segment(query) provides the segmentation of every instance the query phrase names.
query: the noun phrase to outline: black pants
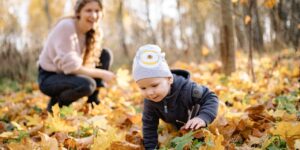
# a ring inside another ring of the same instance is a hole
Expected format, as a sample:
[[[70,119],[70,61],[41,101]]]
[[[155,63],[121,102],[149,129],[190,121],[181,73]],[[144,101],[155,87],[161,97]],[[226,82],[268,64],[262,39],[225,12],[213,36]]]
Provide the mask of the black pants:
[[[47,71],[40,67],[39,68],[38,80],[39,84],[40,90],[45,94],[51,97],[51,99],[54,99],[62,105],[66,105],[67,106],[69,105],[80,98],[85,96],[89,96],[88,100],[89,99],[97,98],[98,92],[97,87],[103,87],[103,84],[101,79],[95,79],[88,76],[82,75],[66,75],[62,73],[51,72]],[[103,49],[100,58],[100,66],[95,67],[98,68],[108,70],[111,64],[112,60],[112,55],[110,51],[106,49]]]

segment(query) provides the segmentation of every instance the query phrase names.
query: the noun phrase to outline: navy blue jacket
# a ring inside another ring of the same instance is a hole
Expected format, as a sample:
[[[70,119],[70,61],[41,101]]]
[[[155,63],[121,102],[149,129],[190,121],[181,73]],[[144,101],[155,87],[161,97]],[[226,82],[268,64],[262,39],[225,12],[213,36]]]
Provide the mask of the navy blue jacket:
[[[167,123],[174,125],[178,129],[183,126],[182,122],[186,123],[188,121],[189,113],[198,103],[200,105],[200,109],[195,116],[199,117],[204,120],[207,124],[211,123],[215,118],[217,114],[218,106],[218,100],[217,96],[206,87],[198,85],[190,80],[190,75],[187,71],[181,70],[172,70],[174,81],[171,87],[171,91],[162,101],[158,102],[154,102],[144,98],[144,107],[142,120],[143,124],[143,131],[144,143],[145,149],[153,149],[158,148],[158,135],[157,130],[159,122],[159,119],[161,119]]]

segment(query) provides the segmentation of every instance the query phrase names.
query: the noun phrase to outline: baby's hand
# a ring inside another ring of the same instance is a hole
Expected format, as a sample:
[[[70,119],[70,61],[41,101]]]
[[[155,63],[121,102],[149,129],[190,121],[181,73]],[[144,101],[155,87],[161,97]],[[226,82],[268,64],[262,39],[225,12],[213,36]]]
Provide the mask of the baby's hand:
[[[193,118],[186,123],[184,127],[184,129],[192,129],[196,130],[202,127],[205,127],[206,125],[205,121],[198,117],[195,117]]]

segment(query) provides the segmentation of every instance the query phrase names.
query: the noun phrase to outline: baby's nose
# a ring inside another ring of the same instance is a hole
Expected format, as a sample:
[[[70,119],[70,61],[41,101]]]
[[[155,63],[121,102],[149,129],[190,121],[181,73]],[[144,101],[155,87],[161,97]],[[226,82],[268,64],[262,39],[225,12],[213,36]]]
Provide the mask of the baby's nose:
[[[147,91],[148,98],[149,96],[150,98],[154,96],[155,94],[156,93],[152,90],[151,90]]]

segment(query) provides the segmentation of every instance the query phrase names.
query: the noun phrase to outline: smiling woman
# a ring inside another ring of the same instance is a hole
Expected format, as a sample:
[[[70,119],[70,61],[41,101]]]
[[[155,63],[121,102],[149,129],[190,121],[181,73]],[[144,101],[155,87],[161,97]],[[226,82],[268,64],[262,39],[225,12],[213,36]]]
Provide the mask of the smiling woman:
[[[50,100],[47,107],[48,112],[52,112],[52,106],[58,103],[60,107],[69,105],[73,102],[84,96],[88,96],[88,101],[93,107],[93,102],[99,104],[98,96],[99,90],[96,88],[103,86],[102,80],[108,83],[116,77],[112,72],[108,71],[111,61],[112,54],[107,50],[101,48],[102,34],[99,27],[99,22],[102,17],[102,12],[103,6],[101,0],[77,0],[75,7],[75,16],[61,19],[50,32],[45,45],[39,57],[39,74],[38,78],[40,89],[43,93],[49,96]]]

